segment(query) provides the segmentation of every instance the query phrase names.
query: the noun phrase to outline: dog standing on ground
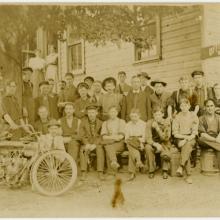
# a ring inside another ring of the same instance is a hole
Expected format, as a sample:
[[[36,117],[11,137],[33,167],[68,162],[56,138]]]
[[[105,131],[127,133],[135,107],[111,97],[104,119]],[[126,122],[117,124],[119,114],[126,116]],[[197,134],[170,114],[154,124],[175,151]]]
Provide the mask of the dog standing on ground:
[[[116,205],[123,205],[125,200],[124,197],[123,192],[122,194],[121,186],[122,182],[121,179],[116,179],[115,184],[115,188],[112,200],[112,207],[114,208],[118,206]]]

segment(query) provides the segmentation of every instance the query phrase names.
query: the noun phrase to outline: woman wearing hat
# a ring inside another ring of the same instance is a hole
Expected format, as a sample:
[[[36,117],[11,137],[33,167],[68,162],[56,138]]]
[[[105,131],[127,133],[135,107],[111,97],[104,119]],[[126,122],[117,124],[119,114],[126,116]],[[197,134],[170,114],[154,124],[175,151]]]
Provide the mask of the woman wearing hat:
[[[102,96],[99,101],[100,103],[102,114],[101,112],[102,117],[101,115],[102,120],[107,120],[108,118],[108,111],[111,106],[115,106],[119,109],[119,113],[121,111],[122,103],[122,98],[123,96],[121,94],[115,93],[116,84],[116,80],[112,77],[105,78],[102,84],[103,89],[107,92],[107,93]]]
[[[154,93],[150,95],[151,108],[153,109],[156,106],[160,106],[163,110],[164,114],[165,112],[165,117],[167,117],[167,116],[171,118],[171,115],[168,116],[168,109],[169,101],[171,94],[165,91],[164,90],[167,84],[163,81],[158,79],[151,81],[151,85],[154,89]]]

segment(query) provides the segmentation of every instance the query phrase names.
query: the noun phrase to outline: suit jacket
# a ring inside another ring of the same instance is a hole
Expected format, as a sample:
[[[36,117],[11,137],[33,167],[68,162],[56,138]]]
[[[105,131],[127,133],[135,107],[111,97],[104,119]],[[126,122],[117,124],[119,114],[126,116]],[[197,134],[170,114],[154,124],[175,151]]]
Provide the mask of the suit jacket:
[[[143,91],[141,87],[141,91],[145,92],[148,96],[149,96],[149,95],[154,93],[154,91],[150,86],[146,86],[144,90]]]
[[[121,116],[123,120],[129,121],[129,116],[132,109],[135,108],[139,109],[140,113],[140,118],[144,121],[146,121],[152,117],[151,112],[151,108],[150,99],[145,92],[141,92],[141,91],[137,94],[136,94],[132,91],[130,91],[127,96],[125,96],[123,97],[122,106]]]
[[[94,134],[92,134],[92,133],[89,120],[87,116],[86,118],[83,119],[80,125],[79,131],[79,135],[82,143],[83,145],[88,144],[100,144],[101,140],[101,136],[100,135],[102,126],[102,122],[98,119],[96,119],[94,130]]]
[[[132,90],[131,86],[130,86],[126,83],[125,82],[123,89],[120,85],[120,84],[117,85],[115,91],[117,93],[121,93],[119,94],[127,95],[125,94]]]
[[[49,113],[49,117],[52,118],[58,119],[59,117],[57,104],[58,100],[56,96],[52,97],[53,96],[48,95],[48,106],[46,106],[48,109]],[[36,97],[34,101],[35,101],[35,120],[37,120],[38,119],[38,115],[37,115],[39,107],[42,106],[44,106],[43,96],[38,96],[40,97]]]

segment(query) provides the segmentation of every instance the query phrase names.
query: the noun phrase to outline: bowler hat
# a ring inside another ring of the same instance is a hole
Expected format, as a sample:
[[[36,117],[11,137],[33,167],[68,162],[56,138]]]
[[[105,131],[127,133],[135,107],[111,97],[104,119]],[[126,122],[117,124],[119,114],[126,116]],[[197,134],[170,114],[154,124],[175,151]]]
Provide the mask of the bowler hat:
[[[156,79],[154,80],[150,83],[152,87],[153,86],[154,88],[155,84],[159,83],[163,85],[164,87],[165,85],[166,87],[167,83],[159,79]]]
[[[77,90],[81,89],[79,88],[84,88],[89,89],[89,87],[86,83],[82,82],[77,85]]]
[[[55,126],[60,127],[61,126],[59,122],[55,119],[51,119],[48,124],[47,126],[48,128],[52,126]]]
[[[117,83],[115,78],[111,77],[108,77],[104,79],[102,83],[102,86],[105,91],[105,87],[106,83],[111,82],[115,85],[115,88]]]
[[[44,85],[49,85],[49,82],[47,81],[43,81],[39,83],[39,87],[43,86]]]
[[[148,79],[149,80],[152,78],[147,74],[149,73],[143,72],[142,72],[138,74],[139,77],[142,76]]]
[[[33,72],[33,69],[30,67],[24,67],[22,70],[23,72],[28,71]]]
[[[204,72],[202,71],[193,71],[191,74],[192,77],[196,76],[194,75],[199,75],[204,76]]]

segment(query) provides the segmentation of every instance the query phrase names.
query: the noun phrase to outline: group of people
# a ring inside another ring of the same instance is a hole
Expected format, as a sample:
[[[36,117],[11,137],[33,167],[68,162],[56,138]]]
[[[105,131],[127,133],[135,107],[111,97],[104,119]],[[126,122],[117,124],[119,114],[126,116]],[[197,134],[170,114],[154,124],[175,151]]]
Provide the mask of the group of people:
[[[2,100],[3,118],[5,123],[10,127],[13,139],[19,139],[24,133],[31,133],[26,124],[32,124],[37,132],[42,132],[41,144],[50,149],[52,148],[66,150],[80,166],[82,180],[87,179],[88,164],[91,152],[95,152],[96,156],[98,176],[101,180],[105,180],[105,167],[115,175],[121,165],[117,155],[125,150],[129,151],[128,168],[129,174],[128,178],[129,182],[135,179],[137,171],[142,171],[146,163],[148,167],[148,176],[152,179],[159,163],[162,169],[162,178],[167,179],[169,175],[171,152],[174,147],[178,149],[181,155],[177,175],[184,176],[187,183],[193,183],[190,174],[190,167],[196,162],[192,158],[192,151],[198,147],[215,149],[220,166],[220,119],[217,108],[220,103],[220,87],[217,83],[212,87],[206,87],[204,72],[195,70],[191,75],[195,86],[191,86],[190,80],[184,76],[179,79],[179,89],[171,93],[166,90],[167,83],[160,79],[151,80],[150,76],[145,71],[131,77],[131,85],[126,84],[126,74],[123,70],[118,73],[118,81],[113,77],[107,77],[102,82],[88,76],[75,87],[74,82],[74,75],[70,73],[65,73],[65,80],[61,81],[59,93],[54,93],[55,79],[39,82],[39,97],[33,97],[33,85],[30,80],[34,70],[28,67],[23,69],[23,79],[22,106],[21,108],[16,97],[16,83],[12,81],[7,82],[4,96]]]

